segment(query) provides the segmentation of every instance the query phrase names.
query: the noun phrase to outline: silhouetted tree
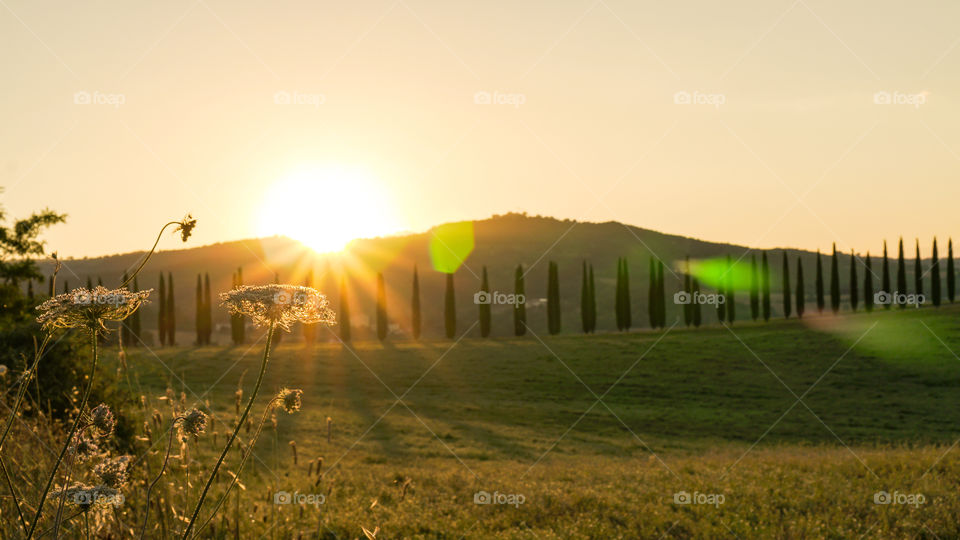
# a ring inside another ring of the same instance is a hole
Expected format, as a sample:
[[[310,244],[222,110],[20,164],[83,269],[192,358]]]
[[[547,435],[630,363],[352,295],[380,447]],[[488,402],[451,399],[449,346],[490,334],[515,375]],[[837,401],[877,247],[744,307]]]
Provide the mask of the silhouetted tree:
[[[702,321],[701,306],[698,302],[696,303],[692,303],[692,322],[695,327],[699,327]],[[700,287],[697,278],[692,278],[692,294],[699,296],[700,291]]]
[[[421,334],[421,314],[420,291],[417,265],[415,265],[413,271],[413,278],[411,302],[411,330],[413,339],[418,340]]]
[[[955,299],[955,276],[954,259],[952,245],[952,237],[948,241],[948,250],[947,273],[947,295],[950,302],[953,303]]]
[[[649,276],[648,299],[648,315],[651,328],[657,328],[659,324],[658,313],[658,309],[656,301],[657,293],[657,268],[655,260],[652,255],[649,260]]]
[[[923,271],[919,248],[919,241],[917,238],[916,243],[915,268],[914,270],[915,292],[918,296],[923,294]]]
[[[164,276],[161,271],[159,280],[158,293],[159,300],[158,303],[158,338],[161,346],[165,346],[167,342],[167,329],[168,327],[166,321],[167,314],[166,303],[167,298],[166,293],[166,288]]]
[[[850,263],[850,274],[849,276],[850,280],[849,289],[851,309],[854,313],[857,311],[859,299],[859,292],[858,277],[856,267],[856,257],[852,248],[851,250]]]
[[[561,328],[561,313],[559,292],[558,269],[556,262],[550,261],[548,268],[547,315],[548,313],[548,331],[551,335],[559,333]]]
[[[517,265],[515,272],[515,280],[514,289],[516,301],[513,312],[514,314],[514,336],[523,336],[526,332],[526,318],[525,301],[520,301],[520,299],[525,299],[525,290],[524,275],[522,265]]]
[[[590,299],[589,295],[590,295],[588,279],[588,274],[586,261],[584,260],[582,264],[581,296],[580,309],[582,331],[587,335],[590,331],[590,309],[589,305]]]
[[[831,298],[831,308],[834,314],[838,314],[840,307],[840,289],[839,266],[838,256],[835,243],[834,242],[831,263],[831,286],[830,290]]]
[[[589,284],[589,299],[590,321],[590,333],[594,333],[596,331],[597,311],[597,307],[595,289],[594,270],[591,263],[589,269],[588,286]]]
[[[203,314],[204,308],[203,299],[202,276],[198,273],[196,284],[195,320],[196,342],[198,346],[204,345]]]
[[[381,342],[387,338],[388,328],[385,283],[382,272],[378,272],[377,276],[376,309],[377,333],[377,337]]]
[[[212,335],[213,331],[212,312],[211,295],[209,274],[205,272],[204,277],[204,343],[209,346],[212,342]]]
[[[751,253],[751,269],[750,292],[750,307],[752,320],[756,321],[759,316],[759,285],[757,265],[755,255]]]
[[[622,275],[623,273],[622,290],[623,300],[622,304],[624,324],[624,329],[629,330],[632,326],[632,305],[630,290],[630,282],[628,262],[627,258],[623,256],[622,263]]]
[[[663,261],[658,259],[657,299],[658,313],[658,321],[661,328],[665,327],[666,317],[666,302],[665,293],[664,270],[664,266]]]
[[[805,310],[805,287],[804,282],[802,260],[800,256],[797,257],[797,266],[796,289],[795,296],[796,310],[798,318],[802,318]]]
[[[168,273],[167,294],[167,299],[166,306],[167,312],[166,316],[167,334],[168,343],[172,346],[176,346],[176,326],[174,286],[174,282],[172,277],[172,273]]]
[[[483,337],[487,337],[490,335],[491,327],[491,306],[489,293],[490,289],[488,279],[488,275],[486,266],[483,266],[481,284],[480,290],[487,295],[488,302],[484,303],[482,302],[478,305],[479,313],[479,320],[481,335]]]
[[[789,274],[789,264],[786,250],[784,250],[782,254],[782,292],[784,317],[789,318],[792,312],[791,297],[791,288]]]
[[[70,289],[69,288],[68,280],[65,279],[64,282],[63,292],[64,294],[68,293]]]
[[[454,338],[456,333],[456,311],[455,294],[453,272],[446,274],[446,283],[444,311],[445,334],[448,339]]]
[[[887,294],[892,293],[889,266],[887,247],[887,243],[884,239],[883,248],[882,277],[881,278],[881,291]],[[884,309],[890,309],[892,304],[888,303],[884,304]]]
[[[824,290],[823,274],[821,254],[820,255],[819,248],[817,252],[816,266],[815,287],[817,311],[822,314],[825,305]]]
[[[340,338],[343,342],[350,342],[352,337],[351,318],[350,306],[348,294],[348,281],[349,277],[345,272],[341,280],[339,292],[340,310],[339,316]]]
[[[692,295],[692,286],[689,265],[689,254],[685,258],[685,265],[683,279],[683,291],[687,293],[687,297],[691,301],[683,305],[684,324],[688,327],[692,324],[692,308],[694,303]]]
[[[897,270],[897,293],[902,294],[907,294],[906,274],[904,253],[902,236],[899,241],[898,267]],[[906,302],[902,302],[898,305],[901,309],[905,308]]]
[[[86,286],[87,290],[93,290],[93,285],[90,276],[87,276],[86,281]]]
[[[865,260],[866,269],[864,277],[863,288],[864,307],[867,312],[872,312],[874,305],[874,299],[872,275],[872,264],[869,250],[866,255],[866,262]]]
[[[931,290],[932,302],[935,307],[939,307],[941,303],[941,289],[939,263],[938,250],[936,238],[934,238],[932,252],[931,275]]]
[[[771,315],[770,280],[769,266],[766,252],[762,252],[761,280],[762,300],[762,311],[764,320],[768,322]]]

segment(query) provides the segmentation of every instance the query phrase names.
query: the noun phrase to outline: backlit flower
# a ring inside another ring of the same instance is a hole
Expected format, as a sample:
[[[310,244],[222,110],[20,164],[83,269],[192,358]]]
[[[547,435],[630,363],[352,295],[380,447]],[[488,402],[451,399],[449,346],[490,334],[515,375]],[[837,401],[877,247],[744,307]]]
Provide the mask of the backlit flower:
[[[302,390],[298,389],[289,389],[283,388],[278,394],[276,399],[286,412],[291,414],[300,410],[302,403]]]
[[[261,286],[240,286],[228,292],[220,294],[220,298],[232,314],[249,316],[256,326],[269,326],[274,324],[289,332],[291,323],[300,322],[306,324],[335,324],[335,314],[330,308],[326,297],[313,288],[290,285],[273,284]]]
[[[80,288],[50,298],[36,308],[40,313],[36,320],[48,331],[58,328],[86,328],[95,332],[104,333],[108,331],[104,322],[124,320],[146,302],[151,290],[131,292],[124,288],[110,290],[100,285],[91,290]]]
[[[177,225],[173,232],[180,232],[183,243],[187,241],[191,235],[193,228],[195,228],[197,221],[188,213],[183,220]]]

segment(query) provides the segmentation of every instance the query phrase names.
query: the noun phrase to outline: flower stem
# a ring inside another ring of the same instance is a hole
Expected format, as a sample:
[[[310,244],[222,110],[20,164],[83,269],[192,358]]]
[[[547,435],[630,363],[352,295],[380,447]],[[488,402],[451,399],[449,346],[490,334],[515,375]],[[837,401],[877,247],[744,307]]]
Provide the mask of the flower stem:
[[[271,323],[268,334],[260,370],[253,392],[232,434],[226,444],[213,470],[208,479],[182,537],[183,540],[189,540],[191,531],[200,511],[206,496],[229,450],[236,438],[248,415],[261,386],[269,357],[272,341],[276,327],[276,323]]]
[[[145,531],[147,527],[150,507],[150,494],[155,485],[159,482],[164,473],[167,466],[172,444],[176,423],[180,419],[175,419],[170,429],[170,435],[161,469],[159,473],[149,486],[146,492],[145,503],[144,520],[139,538],[144,538]]]
[[[0,435],[0,450],[2,450],[3,445],[21,406],[24,398],[28,390],[30,380],[35,375],[38,364],[42,357],[45,349],[51,338],[51,334],[47,333],[36,352],[33,364],[29,369],[22,374],[16,401],[5,427],[2,435]]]
[[[167,223],[163,226],[153,246],[146,256],[143,259],[135,271],[121,284],[119,288],[123,288],[135,278],[142,269],[153,254],[161,238],[164,231],[168,226],[181,224],[177,221]]]
[[[29,530],[27,534],[27,540],[32,537],[41,517],[44,504],[51,487],[56,477],[57,472],[72,441],[76,433],[83,416],[83,412],[88,400],[93,386],[98,360],[98,337],[96,331],[91,331],[92,351],[93,358],[91,364],[88,383],[80,404],[78,412],[67,438],[60,452],[56,462],[52,470],[40,499],[33,519]]]
[[[0,458],[0,468],[5,478],[6,483],[15,504],[19,520],[24,531],[26,534],[27,526],[20,505],[19,498],[13,485],[6,467],[1,456]]]

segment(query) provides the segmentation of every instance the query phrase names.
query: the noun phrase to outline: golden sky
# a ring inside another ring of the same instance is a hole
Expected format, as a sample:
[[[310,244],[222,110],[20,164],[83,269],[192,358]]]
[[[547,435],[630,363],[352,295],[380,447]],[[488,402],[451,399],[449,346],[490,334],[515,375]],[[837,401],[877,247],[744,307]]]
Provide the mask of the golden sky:
[[[324,178],[323,187],[290,201],[290,213],[307,213],[320,231],[339,223],[338,234],[366,235],[426,229],[435,224],[514,211],[596,221],[615,220],[671,233],[759,247],[839,248],[878,252],[883,238],[919,237],[928,252],[930,236],[946,237],[958,231],[960,148],[960,3],[804,0],[711,2],[545,1],[430,2],[414,0],[319,2],[163,1],[46,2],[5,0],[0,1],[0,119],[0,185],[6,188],[0,200],[14,216],[45,206],[70,214],[69,223],[48,233],[49,246],[67,255],[93,255],[147,248],[160,224],[191,211],[199,220],[194,245],[274,233],[263,218],[277,215],[277,187],[294,178]]]

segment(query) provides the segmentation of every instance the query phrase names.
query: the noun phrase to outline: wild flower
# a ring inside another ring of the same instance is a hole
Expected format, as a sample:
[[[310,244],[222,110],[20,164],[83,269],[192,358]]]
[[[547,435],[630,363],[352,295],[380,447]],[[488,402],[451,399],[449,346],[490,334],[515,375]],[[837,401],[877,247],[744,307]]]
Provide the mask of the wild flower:
[[[90,425],[96,430],[99,437],[104,438],[112,434],[114,430],[116,422],[114,416],[109,407],[105,404],[101,404],[90,411]]]
[[[300,410],[302,403],[302,390],[298,389],[288,389],[284,388],[277,394],[276,399],[278,403],[282,406],[287,413],[291,414]]]
[[[189,214],[187,214],[184,219],[178,222],[173,232],[180,232],[182,241],[186,242],[192,234],[192,230],[195,228],[197,221]]]
[[[102,452],[96,440],[86,435],[81,434],[74,438],[74,442],[70,449],[76,461],[82,463],[88,461],[101,455]]]
[[[223,305],[228,308],[231,314],[248,316],[258,327],[267,327],[275,325],[289,332],[291,323],[300,322],[306,324],[335,324],[335,316],[326,297],[313,288],[293,285],[272,284],[260,286],[241,286],[220,295]]]
[[[197,437],[206,430],[207,419],[207,415],[198,409],[194,408],[183,416],[179,423],[180,437],[182,441],[186,441],[189,436]]]
[[[152,290],[131,292],[124,288],[110,290],[100,285],[93,289],[79,288],[69,292],[52,297],[35,308],[41,313],[36,320],[48,332],[58,328],[84,328],[96,333],[105,333],[109,331],[103,323],[124,320],[146,302]]]
[[[94,472],[100,479],[103,485],[117,490],[125,485],[127,478],[127,474],[130,463],[130,456],[122,456],[105,460],[95,467]]]

